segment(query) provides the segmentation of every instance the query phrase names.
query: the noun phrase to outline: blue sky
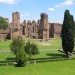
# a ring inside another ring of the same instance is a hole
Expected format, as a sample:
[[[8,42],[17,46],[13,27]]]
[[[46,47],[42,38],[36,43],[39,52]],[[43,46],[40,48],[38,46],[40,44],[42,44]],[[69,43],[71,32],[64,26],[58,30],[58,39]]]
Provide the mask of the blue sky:
[[[62,23],[63,22],[64,12],[66,9],[70,10],[70,12],[75,18],[75,0],[0,0],[0,16],[6,17],[10,19],[10,23],[11,22],[12,16],[12,12],[16,12],[16,11],[20,12],[21,22],[25,19],[26,20],[36,20],[36,22],[39,18],[40,20],[40,14],[44,12],[48,14],[49,18],[49,22],[51,23],[56,22],[54,23],[58,22],[56,23]]]

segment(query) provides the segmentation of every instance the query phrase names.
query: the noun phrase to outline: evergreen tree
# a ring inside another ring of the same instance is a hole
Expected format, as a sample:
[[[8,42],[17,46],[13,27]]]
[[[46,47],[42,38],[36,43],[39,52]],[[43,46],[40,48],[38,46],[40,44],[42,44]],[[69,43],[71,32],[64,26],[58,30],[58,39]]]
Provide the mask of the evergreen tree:
[[[63,50],[67,56],[70,52],[70,55],[73,51],[74,47],[74,38],[75,26],[73,17],[69,12],[69,10],[66,10],[64,15],[64,19],[62,27],[61,36],[62,34],[62,46]]]

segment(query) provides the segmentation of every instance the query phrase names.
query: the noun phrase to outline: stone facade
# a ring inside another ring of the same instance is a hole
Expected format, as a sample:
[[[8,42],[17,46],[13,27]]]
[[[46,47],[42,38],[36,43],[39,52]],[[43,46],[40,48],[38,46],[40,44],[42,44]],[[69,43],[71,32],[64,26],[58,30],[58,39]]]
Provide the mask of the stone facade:
[[[38,23],[37,23],[33,20],[32,22],[28,20],[27,24],[25,20],[24,19],[23,26],[23,35],[26,37],[34,38],[38,38]]]
[[[20,14],[18,12],[14,12],[13,14],[12,12],[12,25],[11,30],[12,28],[11,35],[12,35],[11,38],[14,38],[20,36]]]
[[[41,18],[39,26],[39,34],[38,34],[40,39],[49,39],[49,24],[48,19],[48,15],[44,13],[42,13],[41,16]]]
[[[62,25],[58,23],[49,23],[49,37],[52,38],[57,37],[61,37],[61,30],[62,26],[61,28]]]
[[[0,32],[0,38],[5,39],[11,39],[10,36],[10,32],[11,34],[10,29],[1,29]]]
[[[46,39],[57,37],[60,37],[61,33],[61,29],[62,25],[58,23],[49,23],[48,20],[48,15],[45,13],[41,13],[40,17],[40,21],[39,19],[37,23],[34,19],[32,22],[29,20],[26,22],[26,20],[24,20],[23,23],[20,23],[20,13],[19,12],[16,12],[12,13],[12,23],[9,24],[9,19],[6,18],[5,21],[6,19],[6,23],[7,21],[9,25],[8,29],[4,30],[0,30],[0,37],[8,38],[12,38],[10,39],[15,38],[19,36],[26,38],[27,37],[33,38]]]

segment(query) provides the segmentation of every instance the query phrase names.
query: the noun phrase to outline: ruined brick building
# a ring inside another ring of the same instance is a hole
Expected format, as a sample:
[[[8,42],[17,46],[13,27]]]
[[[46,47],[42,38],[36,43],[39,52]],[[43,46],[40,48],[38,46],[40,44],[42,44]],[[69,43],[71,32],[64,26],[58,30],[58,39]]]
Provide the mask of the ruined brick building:
[[[32,22],[29,20],[28,19],[27,23],[25,19],[22,24],[21,22],[20,24],[20,13],[19,12],[15,12],[13,13],[12,14],[12,23],[9,24],[9,19],[5,18],[6,22],[8,22],[9,26],[8,29],[4,30],[2,30],[4,29],[0,30],[0,38],[5,38],[3,39],[7,38],[11,38],[10,39],[20,36],[26,38],[24,37],[36,38],[43,39],[47,39],[56,37],[60,37],[61,33],[61,29],[62,25],[58,23],[49,23],[48,20],[48,15],[44,13],[41,13],[40,18],[42,19],[38,20],[38,21],[37,23],[34,19]]]

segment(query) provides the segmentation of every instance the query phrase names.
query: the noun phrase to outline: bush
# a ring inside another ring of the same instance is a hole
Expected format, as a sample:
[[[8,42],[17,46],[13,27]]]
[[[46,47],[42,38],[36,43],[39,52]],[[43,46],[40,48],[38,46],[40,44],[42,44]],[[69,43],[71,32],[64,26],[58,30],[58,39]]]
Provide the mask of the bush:
[[[39,53],[38,48],[36,44],[32,43],[31,46],[31,54],[34,55],[38,54]]]
[[[39,53],[37,45],[33,43],[31,43],[28,41],[25,46],[25,52],[29,55],[29,59],[31,59],[31,56],[34,55],[38,54]]]
[[[17,51],[17,66],[22,67],[24,67],[26,64],[26,59],[27,61],[26,56],[26,54],[24,50],[24,47],[22,47],[19,51],[18,53]]]
[[[10,47],[13,52],[16,56],[16,58],[17,66],[22,67],[26,65],[26,54],[24,50],[24,40],[23,42],[22,38],[18,37],[18,38],[13,39],[11,44]]]
[[[24,44],[24,40],[21,39],[23,38],[17,37],[19,38],[14,38],[11,43],[10,48],[15,55],[17,51],[17,50],[21,49],[21,48]]]

